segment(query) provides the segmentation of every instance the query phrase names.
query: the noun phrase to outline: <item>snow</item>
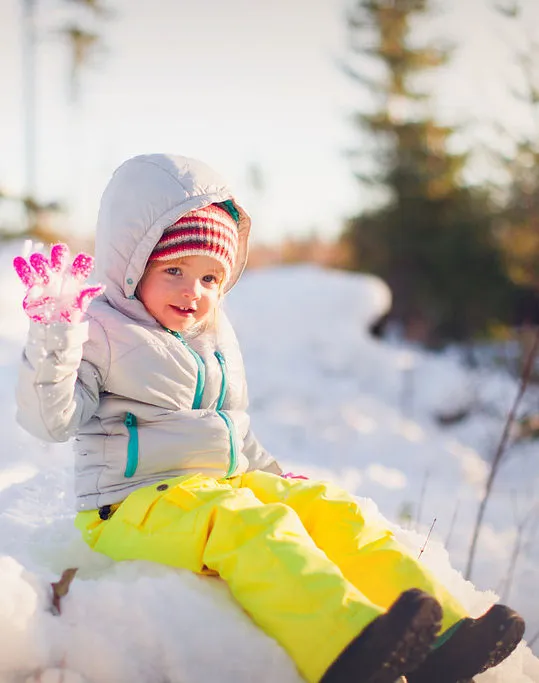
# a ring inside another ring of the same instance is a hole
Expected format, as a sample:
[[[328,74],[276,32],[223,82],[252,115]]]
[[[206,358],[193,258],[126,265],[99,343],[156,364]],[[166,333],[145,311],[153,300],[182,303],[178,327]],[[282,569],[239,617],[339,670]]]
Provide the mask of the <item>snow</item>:
[[[518,559],[512,584],[505,586],[518,520],[531,509],[539,478],[533,445],[514,446],[500,474],[487,514],[473,578],[475,586],[461,578],[479,498],[487,473],[486,458],[491,454],[503,427],[503,417],[516,391],[515,381],[501,372],[464,369],[455,354],[432,354],[397,343],[372,339],[365,330],[388,307],[391,295],[382,281],[369,277],[304,266],[248,272],[227,298],[226,307],[242,344],[250,386],[253,422],[259,439],[278,457],[285,470],[333,480],[360,497],[371,514],[385,516],[403,542],[419,554],[434,519],[434,529],[422,557],[475,616],[497,599],[496,590],[508,592],[509,602],[527,618],[529,638],[539,630],[539,596],[536,590],[538,550],[530,534]],[[23,292],[9,266],[19,244],[0,251],[0,407],[2,418],[0,472],[0,683],[115,683],[168,681],[172,683],[274,681],[300,683],[300,678],[285,652],[250,622],[221,581],[144,562],[116,563],[88,550],[73,527],[72,458],[70,445],[42,444],[16,426],[14,396],[17,363],[28,323],[19,306]],[[478,683],[539,683],[539,661],[523,643],[504,664],[475,678]],[[59,617],[48,611],[51,581],[57,581],[64,568],[79,567]],[[440,426],[437,415],[473,407],[473,416],[453,426]]]

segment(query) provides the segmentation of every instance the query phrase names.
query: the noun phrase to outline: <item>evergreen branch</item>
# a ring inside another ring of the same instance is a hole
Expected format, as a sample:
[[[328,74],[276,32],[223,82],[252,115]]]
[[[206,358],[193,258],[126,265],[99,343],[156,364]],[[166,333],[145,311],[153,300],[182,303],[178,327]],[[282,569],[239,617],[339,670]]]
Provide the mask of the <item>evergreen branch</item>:
[[[369,174],[365,174],[360,172],[354,172],[354,176],[358,182],[368,185],[373,186],[379,186],[383,182],[384,178],[382,174],[373,173]]]
[[[494,3],[494,9],[505,17],[513,19],[518,17],[521,13],[521,7],[518,2],[514,1],[504,6],[500,3]]]
[[[111,15],[111,11],[106,5],[102,4],[101,0],[66,0],[72,3],[86,8],[90,10],[97,16],[103,18]]]
[[[372,92],[379,93],[383,93],[385,90],[384,86],[382,85],[374,79],[363,74],[356,70],[348,64],[341,62],[340,67],[344,74],[353,80],[369,89]]]

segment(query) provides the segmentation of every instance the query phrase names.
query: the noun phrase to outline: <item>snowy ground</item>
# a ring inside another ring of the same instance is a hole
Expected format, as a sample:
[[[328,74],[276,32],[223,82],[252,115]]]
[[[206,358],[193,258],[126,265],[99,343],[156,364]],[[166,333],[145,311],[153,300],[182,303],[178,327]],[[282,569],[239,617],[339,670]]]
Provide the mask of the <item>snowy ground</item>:
[[[289,470],[332,479],[359,496],[374,499],[384,516],[411,529],[397,534],[418,553],[434,518],[437,524],[423,557],[475,615],[483,611],[500,594],[527,617],[529,639],[539,630],[538,549],[528,531],[511,581],[507,580],[517,521],[531,509],[539,480],[536,445],[514,447],[502,471],[488,512],[473,578],[477,589],[454,570],[464,568],[478,498],[486,473],[485,461],[500,435],[503,415],[517,390],[513,381],[498,373],[469,373],[449,356],[436,356],[369,338],[364,329],[388,305],[388,290],[376,279],[303,267],[278,270],[248,272],[226,302],[242,343],[250,384],[253,420],[259,438]],[[85,548],[72,527],[71,446],[39,444],[15,425],[13,392],[17,361],[27,324],[19,308],[21,291],[8,265],[14,253],[0,253],[0,399],[2,444],[0,462],[0,682],[81,683],[141,683],[260,682],[300,683],[287,654],[256,628],[230,598],[220,580],[203,578],[148,563],[115,564]],[[502,666],[476,678],[478,683],[539,683],[539,662],[523,644]],[[47,611],[49,584],[68,566],[80,567],[59,618]],[[471,404],[477,407],[475,416],[451,428],[440,428],[434,416]],[[447,543],[452,567],[440,541]]]

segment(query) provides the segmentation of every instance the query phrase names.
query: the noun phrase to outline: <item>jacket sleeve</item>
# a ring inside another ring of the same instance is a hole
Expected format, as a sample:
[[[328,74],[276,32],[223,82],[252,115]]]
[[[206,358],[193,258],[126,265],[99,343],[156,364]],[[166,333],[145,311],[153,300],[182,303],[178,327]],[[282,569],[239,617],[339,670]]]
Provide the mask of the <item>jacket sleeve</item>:
[[[275,474],[281,474],[283,471],[273,456],[263,448],[250,426],[249,427],[243,439],[243,452],[249,463],[247,471],[260,470]],[[242,384],[241,395],[241,407],[247,414],[249,402],[247,383],[243,361],[240,354],[240,375]],[[237,340],[233,331],[232,332],[237,348],[240,349]]]
[[[282,470],[273,456],[270,455],[262,446],[250,428],[244,440],[244,453],[249,462],[249,466],[248,471],[256,470],[260,470],[276,474],[281,474]]]
[[[16,395],[17,405],[17,420],[21,426],[34,436],[46,441],[59,442],[66,441],[76,433],[80,426],[87,422],[95,412],[99,403],[99,394],[103,381],[102,373],[97,364],[83,358],[83,348],[88,339],[88,322],[73,324],[56,323],[45,325],[31,321],[27,341],[20,366]],[[96,345],[94,341],[88,348]]]

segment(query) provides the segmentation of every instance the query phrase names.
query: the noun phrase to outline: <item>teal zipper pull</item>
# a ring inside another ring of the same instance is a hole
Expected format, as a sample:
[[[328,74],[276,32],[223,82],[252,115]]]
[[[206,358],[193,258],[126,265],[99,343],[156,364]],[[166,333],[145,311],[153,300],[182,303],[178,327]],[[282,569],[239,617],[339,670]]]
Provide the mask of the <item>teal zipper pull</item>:
[[[218,361],[222,372],[222,379],[220,391],[216,409],[217,414],[224,420],[229,432],[230,454],[230,461],[228,470],[224,478],[230,478],[234,473],[237,467],[237,450],[235,429],[233,422],[227,414],[221,410],[227,393],[228,384],[225,359],[223,355],[220,351],[215,351],[214,354]]]
[[[128,412],[125,417],[124,422],[127,428],[129,437],[128,443],[126,468],[124,474],[126,478],[133,477],[136,471],[138,465],[139,453],[138,423],[135,415]]]
[[[228,428],[229,436],[230,457],[229,468],[224,478],[231,478],[237,468],[237,461],[238,457],[237,454],[236,437],[234,423],[226,412],[218,410],[217,413],[223,420]]]
[[[220,392],[216,408],[217,411],[221,410],[225,400],[228,386],[225,361],[223,354],[219,351],[215,351],[214,354],[218,361],[221,369],[222,377]]]
[[[230,461],[228,470],[225,476],[228,478],[231,477],[237,468],[237,463],[238,457],[234,424],[228,415],[221,410],[225,400],[228,384],[226,373],[226,365],[224,357],[218,350],[214,354],[220,365],[222,373],[222,379],[219,397],[217,404],[216,412],[226,424],[229,433],[230,453]],[[178,339],[182,344],[191,354],[195,360],[197,365],[197,382],[192,409],[200,409],[205,386],[205,372],[206,370],[203,358],[193,349],[190,346],[179,332],[167,328],[163,328],[168,332]],[[138,449],[138,434],[137,436],[137,451]],[[130,460],[128,456],[128,470]]]
[[[195,390],[195,394],[193,402],[192,409],[200,409],[202,401],[205,385],[205,365],[203,359],[195,350],[190,347],[181,334],[168,328],[163,328],[168,332],[178,339],[182,344],[190,353],[193,357],[197,365],[197,381]]]

